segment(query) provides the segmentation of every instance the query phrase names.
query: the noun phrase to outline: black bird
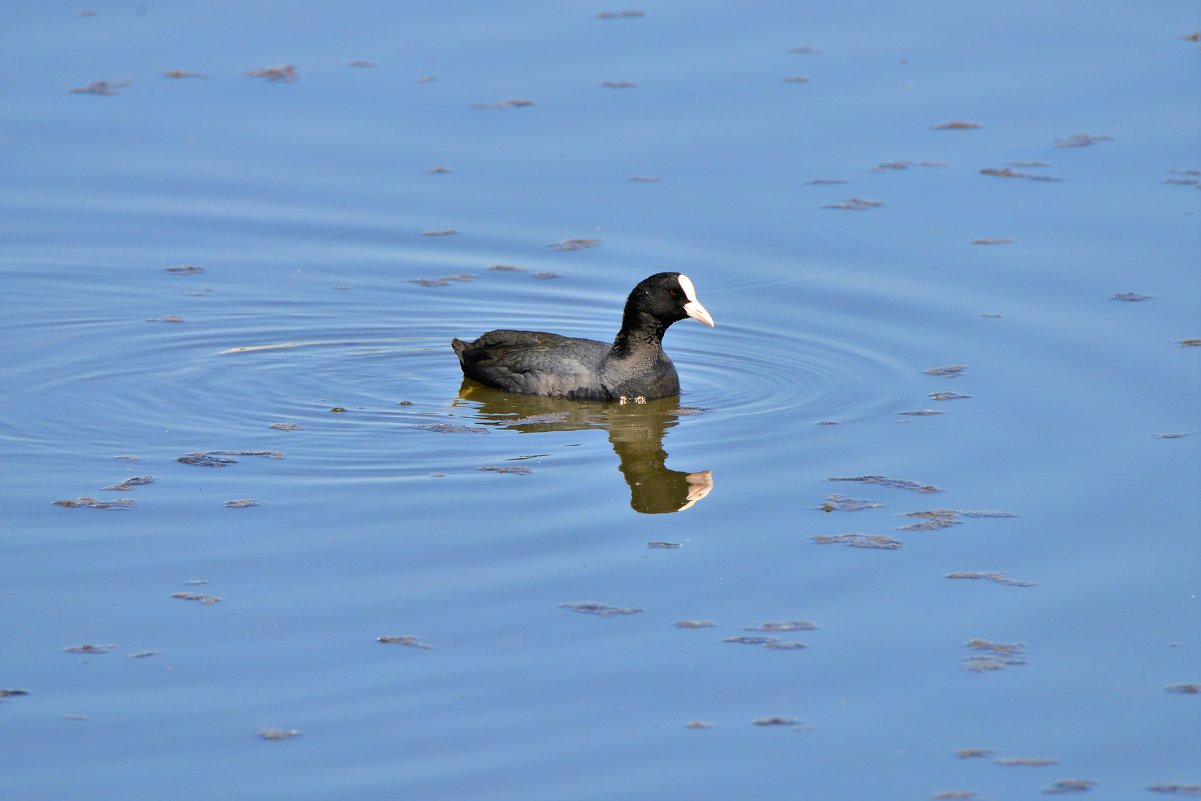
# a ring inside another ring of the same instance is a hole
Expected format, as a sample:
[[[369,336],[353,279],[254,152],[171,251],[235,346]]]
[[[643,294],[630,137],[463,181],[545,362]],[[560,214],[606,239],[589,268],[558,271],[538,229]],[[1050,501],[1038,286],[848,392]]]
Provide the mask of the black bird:
[[[662,339],[670,324],[689,316],[713,328],[713,318],[697,299],[694,284],[685,274],[665,272],[650,276],[637,285],[626,300],[621,327],[612,344],[542,332],[492,330],[470,343],[452,338],[452,345],[466,377],[510,392],[585,400],[616,400],[625,403],[679,395],[679,379],[673,364],[662,348]]]

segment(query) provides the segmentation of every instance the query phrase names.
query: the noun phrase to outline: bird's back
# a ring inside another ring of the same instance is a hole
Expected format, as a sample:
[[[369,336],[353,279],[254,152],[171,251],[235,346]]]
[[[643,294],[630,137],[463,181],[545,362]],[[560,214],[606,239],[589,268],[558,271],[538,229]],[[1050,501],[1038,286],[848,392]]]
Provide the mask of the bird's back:
[[[465,375],[484,384],[513,392],[585,399],[606,399],[611,396],[600,381],[600,367],[611,349],[609,344],[595,340],[566,337],[552,333],[506,330],[493,330],[469,343],[452,338],[452,346],[458,357]]]

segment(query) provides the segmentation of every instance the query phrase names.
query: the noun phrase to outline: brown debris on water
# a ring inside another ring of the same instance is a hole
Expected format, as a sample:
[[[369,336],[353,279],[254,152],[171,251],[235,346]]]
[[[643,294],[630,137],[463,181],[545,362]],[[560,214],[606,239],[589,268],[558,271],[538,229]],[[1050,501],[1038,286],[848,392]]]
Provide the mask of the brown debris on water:
[[[190,453],[184,456],[177,457],[176,461],[181,463],[205,467],[224,467],[230,464],[235,464],[238,460],[231,458],[222,458],[213,456],[203,453]]]
[[[803,721],[795,718],[782,716],[770,716],[753,720],[751,723],[756,726],[773,727],[782,726],[786,727],[803,725]]]
[[[926,511],[906,513],[897,516],[921,518],[923,522],[904,526],[897,529],[904,531],[926,531],[939,530],[960,524],[958,511],[946,509],[936,509]]]
[[[921,519],[925,522],[905,526],[898,529],[906,531],[925,531],[942,529],[959,523],[959,517],[978,518],[1002,518],[1017,517],[1017,514],[995,510],[970,510],[935,509],[923,511],[904,513],[899,516]]]
[[[181,463],[205,467],[224,467],[230,464],[235,464],[239,460],[229,457],[238,456],[255,456],[276,459],[282,459],[286,455],[282,452],[271,451],[224,450],[215,450],[204,452],[190,452],[184,456],[177,457],[176,461]]]
[[[868,549],[895,550],[902,547],[903,543],[883,535],[873,535],[854,533],[835,535],[814,535],[810,538],[817,544],[840,544],[855,548]]]
[[[877,208],[883,205],[883,201],[870,200],[857,197],[853,197],[840,202],[824,205],[820,208],[829,209],[860,211]]]
[[[773,639],[763,644],[763,647],[772,650],[802,650],[808,648],[807,644],[799,641],[786,641]]]
[[[627,616],[642,613],[643,610],[638,608],[614,606],[596,602],[566,602],[558,604],[562,608],[569,609],[578,613],[596,615],[602,617]]]
[[[971,130],[983,128],[981,124],[975,122],[957,119],[953,119],[936,125],[930,126],[930,130]]]
[[[73,500],[67,499],[53,502],[53,505],[69,508],[89,508],[106,510],[115,509],[129,509],[136,505],[134,500],[125,499],[100,500],[90,496],[84,496]]]
[[[257,507],[262,503],[255,499],[235,499],[233,500],[228,500],[224,502],[224,508],[237,509]]]
[[[674,623],[674,627],[685,629],[691,629],[712,628],[717,626],[716,622],[709,620],[681,620]]]
[[[532,100],[520,98],[510,98],[499,101],[479,103],[473,103],[469,107],[473,109],[497,109],[527,107],[535,104]]]
[[[990,749],[969,748],[967,749],[960,749],[955,752],[955,756],[960,759],[986,758],[992,755],[994,751]]]
[[[1201,186],[1201,170],[1197,169],[1184,169],[1172,168],[1168,170],[1168,175],[1163,182],[1167,184],[1180,185],[1196,187]]]
[[[272,423],[269,427],[276,430],[285,431],[294,431],[303,430],[302,426],[296,423],[288,422],[281,422],[277,423]]]
[[[1010,757],[1006,758],[998,758],[993,761],[997,764],[1008,767],[1045,767],[1058,764],[1059,760],[1051,758],[1031,757]]]
[[[1060,177],[1030,173],[1012,169],[1009,167],[1001,168],[984,168],[979,171],[982,175],[1005,178],[1022,179],[1040,182],[1062,182],[1064,179]]]
[[[974,653],[964,658],[963,667],[971,672],[988,672],[999,671],[1010,666],[1026,665],[1025,646],[1021,643],[1003,643],[980,639],[971,639],[966,646]],[[1011,764],[1005,760],[996,760],[1001,764]]]
[[[1132,292],[1115,293],[1110,299],[1125,302],[1141,302],[1153,299],[1153,296]]]
[[[1167,433],[1158,433],[1151,435],[1157,438],[1166,439],[1178,439],[1190,436],[1197,432],[1171,432]]]
[[[708,721],[692,720],[685,723],[685,728],[692,729],[709,729],[713,728],[714,724]]]
[[[1077,148],[1090,146],[1103,141],[1112,141],[1113,137],[1105,135],[1093,135],[1085,133],[1076,133],[1067,137],[1055,140],[1055,147],[1060,148]]]
[[[385,635],[376,638],[378,643],[390,645],[398,645],[426,650],[430,650],[433,646],[426,643],[411,635]]]
[[[63,650],[68,653],[87,654],[100,654],[109,652],[117,646],[111,643],[109,644],[85,644],[67,647]]]
[[[138,660],[148,658],[159,654],[160,652],[156,650],[148,649],[146,650],[137,651],[129,654],[127,658]]]
[[[478,471],[494,472],[500,474],[525,475],[529,475],[534,472],[531,468],[520,466],[481,466],[476,468]]]
[[[778,638],[766,636],[755,636],[740,635],[723,638],[723,642],[735,644],[754,645],[765,645],[769,643],[776,642]]]
[[[156,318],[148,318],[146,322],[172,323],[176,323],[176,324],[185,322],[185,320],[182,316],[176,315],[166,315]]]
[[[972,396],[954,392],[934,392],[929,395],[930,398],[936,401],[946,401],[963,399],[967,399]]]
[[[534,274],[532,277],[539,280],[550,280],[560,278],[561,274],[551,271],[541,271]]]
[[[186,276],[201,274],[205,272],[205,267],[189,264],[169,266],[165,268],[166,272],[177,275]]]
[[[454,171],[450,168],[445,166],[440,165],[436,165],[436,166],[426,171],[430,174],[449,174]]]
[[[454,283],[464,283],[474,281],[477,277],[473,274],[459,274],[428,278],[407,279],[407,283],[414,283],[424,287],[444,287]]]
[[[1146,787],[1150,791],[1163,794],[1193,797],[1201,797],[1201,784],[1195,784],[1185,785],[1173,783],[1157,783]]]
[[[989,237],[975,239],[970,241],[970,244],[984,246],[995,246],[1013,244],[1015,240],[1009,238]]]
[[[250,456],[267,458],[276,460],[285,458],[285,453],[278,451],[256,450],[212,450],[203,453],[207,455],[224,456]]]
[[[550,243],[545,247],[566,252],[597,247],[602,241],[598,239],[566,239],[558,242]]]
[[[805,182],[805,185],[813,186],[836,185],[840,185],[849,183],[849,181],[842,179],[812,179]]]
[[[1179,340],[1179,345],[1182,347],[1196,347],[1201,346],[1201,338],[1190,338],[1186,339]]]
[[[250,77],[257,77],[276,82],[293,82],[297,80],[299,76],[295,65],[291,64],[282,64],[259,69],[251,69],[245,70],[243,74]]]
[[[638,18],[645,16],[645,12],[640,10],[629,9],[617,11],[602,11],[594,13],[594,19],[601,20],[623,19]]]
[[[439,423],[425,424],[414,426],[418,429],[440,433],[450,433],[454,434],[469,433],[481,433],[486,434],[490,433],[488,428],[447,423]]]
[[[638,183],[660,183],[661,179],[656,176],[649,176],[635,175],[628,177],[626,181]]]
[[[919,417],[940,415],[946,413],[940,410],[924,409],[920,409],[918,410],[913,410],[897,412],[898,415]]]
[[[1192,797],[1201,797],[1201,784],[1193,784],[1185,785],[1174,783],[1157,783],[1146,787],[1148,791],[1164,794],[1185,796]]]
[[[661,549],[666,550],[679,549],[683,547],[683,543],[678,543],[663,541],[651,541],[647,543],[647,549]]]
[[[1027,581],[1014,579],[1010,577],[1003,571],[990,571],[986,572],[970,571],[959,571],[946,574],[947,579],[989,580],[1002,585],[1020,587],[1032,587],[1037,585],[1035,583]]]
[[[788,52],[793,54],[814,55],[822,54],[820,50],[811,46],[796,46],[788,49]]]
[[[928,368],[922,371],[924,375],[951,378],[956,377],[960,375],[968,369],[967,365],[959,364],[945,366],[932,368]]]
[[[127,491],[131,490],[135,487],[155,483],[155,477],[147,475],[137,476],[128,478],[118,484],[103,487],[102,489],[106,491]]]
[[[826,481],[844,482],[857,482],[913,491],[924,494],[940,493],[941,489],[933,485],[925,485],[909,480],[894,479],[879,475],[865,475],[854,477],[829,477]]]
[[[348,62],[348,66],[355,68],[374,68],[377,66],[373,61],[362,59],[354,59]]]
[[[91,94],[105,96],[111,96],[119,94],[119,90],[124,87],[129,85],[129,81],[113,81],[97,80],[90,83],[85,86],[70,88],[68,93],[85,94]]]
[[[1056,781],[1041,791],[1046,794],[1061,795],[1080,793],[1087,792],[1097,785],[1097,782],[1085,779],[1065,779]]]
[[[882,162],[872,168],[871,172],[905,171],[911,167],[932,168],[939,168],[947,166],[945,162],[925,161],[925,160],[918,162],[907,160],[893,160],[895,161]]]
[[[503,272],[527,272],[526,268],[515,266],[495,264],[487,267],[487,270]]]
[[[974,791],[964,790],[950,790],[948,791],[942,791],[937,793],[931,797],[937,801],[971,801],[978,796]]]
[[[164,71],[165,76],[172,79],[181,79],[204,78],[209,77],[204,73],[179,69],[172,69]]]
[[[453,236],[459,233],[457,229],[436,229],[434,230],[429,230],[422,232],[422,236],[433,237],[438,237]]]
[[[437,76],[431,75],[423,75],[415,79],[415,83],[422,84],[434,82],[438,80]]]
[[[1196,695],[1201,694],[1201,684],[1178,684],[1168,685],[1164,687],[1165,691],[1173,694]]]
[[[204,605],[214,605],[220,602],[221,598],[212,595],[183,592],[171,593],[172,598],[189,601],[198,602]]]
[[[598,85],[605,88],[612,88],[619,89],[634,88],[638,88],[638,83],[627,81],[601,81]]]
[[[258,730],[258,738],[267,741],[282,741],[289,740],[301,735],[301,731],[297,729],[284,729],[269,727]]]
[[[458,275],[442,275],[428,279],[408,279],[405,283],[416,283],[416,285],[426,287],[444,287],[452,285],[452,283],[465,283],[476,280],[476,277],[470,273],[461,273]]]
[[[787,620],[783,621],[768,621],[763,623],[758,626],[745,626],[742,630],[751,631],[778,632],[803,631],[812,631],[817,629],[817,625],[809,621],[801,620]]]
[[[802,75],[793,75],[791,76],[784,76],[782,79],[783,82],[797,84],[804,84],[809,83],[809,77]]]
[[[130,454],[119,454],[113,457],[113,458],[117,460],[131,462],[136,462],[140,461],[140,457],[136,455]]]
[[[830,494],[820,506],[810,508],[818,509],[825,512],[842,511],[859,511],[872,508],[882,508],[884,504],[872,500],[846,497],[836,494]]]

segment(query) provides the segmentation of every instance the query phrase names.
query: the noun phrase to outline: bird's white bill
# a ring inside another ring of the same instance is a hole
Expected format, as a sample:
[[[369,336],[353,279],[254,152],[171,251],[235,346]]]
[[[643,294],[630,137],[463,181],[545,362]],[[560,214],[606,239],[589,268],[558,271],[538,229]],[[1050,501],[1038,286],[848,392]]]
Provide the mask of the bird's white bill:
[[[714,327],[715,324],[709,312],[697,301],[690,301],[683,307],[688,316],[701,322],[710,327]]]
[[[678,280],[688,300],[683,308],[687,315],[710,327],[716,327],[711,315],[699,301],[696,297],[695,287],[691,280],[686,275],[680,274]]]

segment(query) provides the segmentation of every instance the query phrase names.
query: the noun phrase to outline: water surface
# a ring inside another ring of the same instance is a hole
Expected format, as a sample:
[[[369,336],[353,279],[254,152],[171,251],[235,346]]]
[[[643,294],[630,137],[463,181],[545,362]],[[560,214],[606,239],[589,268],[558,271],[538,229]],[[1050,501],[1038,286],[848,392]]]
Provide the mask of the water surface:
[[[1201,331],[1198,43],[1201,17],[1192,3],[845,6],[651,4],[624,18],[581,3],[357,4],[332,10],[269,3],[9,8],[0,43],[4,104],[2,243],[3,652],[0,712],[0,794],[11,798],[116,797],[547,799],[792,797],[923,798],[958,789],[986,798],[1028,798],[1067,779],[1092,782],[1090,798],[1154,797],[1200,783],[1201,684],[1201,456]],[[665,340],[683,381],[681,398],[625,406],[517,398],[463,383],[448,340],[503,326],[609,339],[629,288],[660,269],[690,274],[718,327],[679,323]],[[294,82],[243,74],[294,63]],[[116,94],[72,93],[102,79]]]

